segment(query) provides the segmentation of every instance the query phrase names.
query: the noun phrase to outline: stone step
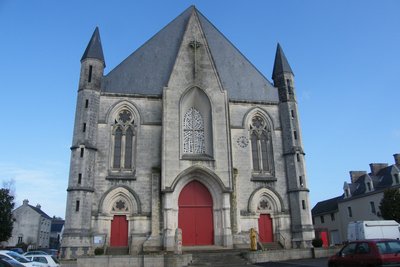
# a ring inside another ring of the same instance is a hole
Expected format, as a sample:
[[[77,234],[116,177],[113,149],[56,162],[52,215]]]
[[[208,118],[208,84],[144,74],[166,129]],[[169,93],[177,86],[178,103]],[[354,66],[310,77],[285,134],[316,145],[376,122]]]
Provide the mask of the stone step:
[[[108,255],[128,255],[129,253],[129,248],[127,247],[108,247],[106,253]]]
[[[263,243],[262,245],[265,251],[266,250],[278,250],[283,249],[283,248],[280,243],[276,242],[273,242],[269,243]]]
[[[191,251],[192,257],[192,262],[188,265],[191,267],[198,267],[202,266],[213,267],[217,267],[228,266],[232,267],[253,266],[245,260],[240,254],[244,251],[237,250],[231,251],[221,250],[216,250],[214,251],[210,251],[206,252],[202,251]]]

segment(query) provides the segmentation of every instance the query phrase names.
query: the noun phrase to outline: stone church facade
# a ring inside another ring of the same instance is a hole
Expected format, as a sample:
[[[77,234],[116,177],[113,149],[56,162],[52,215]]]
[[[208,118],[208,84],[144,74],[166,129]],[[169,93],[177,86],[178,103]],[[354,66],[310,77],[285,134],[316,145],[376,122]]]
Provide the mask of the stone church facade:
[[[271,83],[194,7],[190,7],[107,74],[104,74],[105,62],[99,32],[97,27],[82,57],[73,138],[67,200],[66,218],[61,250],[62,258],[72,258],[93,253],[95,247],[127,247],[127,253],[134,254],[144,251],[175,251],[177,229],[182,229],[182,247],[211,245],[228,248],[249,247],[249,230],[255,227],[262,242],[278,242],[286,248],[310,246],[314,235],[310,214],[309,197],[294,82],[294,75],[282,50],[278,44]]]

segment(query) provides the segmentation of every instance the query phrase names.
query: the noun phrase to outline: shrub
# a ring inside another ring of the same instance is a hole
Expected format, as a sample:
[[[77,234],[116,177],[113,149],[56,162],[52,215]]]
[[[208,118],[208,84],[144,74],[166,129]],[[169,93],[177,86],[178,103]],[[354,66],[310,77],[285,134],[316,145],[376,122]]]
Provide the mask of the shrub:
[[[97,247],[96,249],[95,247],[94,254],[97,255],[103,255],[104,253],[104,249],[101,247]]]
[[[322,247],[323,243],[322,239],[318,238],[316,238],[312,240],[312,243],[313,247],[318,247],[316,248]]]

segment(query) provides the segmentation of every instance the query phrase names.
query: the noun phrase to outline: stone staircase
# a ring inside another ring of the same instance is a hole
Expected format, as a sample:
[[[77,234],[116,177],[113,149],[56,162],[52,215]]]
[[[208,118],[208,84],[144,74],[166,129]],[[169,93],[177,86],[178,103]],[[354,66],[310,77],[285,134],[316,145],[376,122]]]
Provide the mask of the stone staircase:
[[[282,245],[280,243],[276,242],[272,242],[270,243],[263,243],[262,245],[264,250],[278,250],[283,249]]]
[[[126,247],[108,247],[106,251],[106,255],[128,255],[129,253],[129,249],[126,245]]]
[[[246,259],[242,257],[242,253],[249,250],[215,250],[211,251],[191,251],[192,257],[192,262],[187,266],[192,267],[227,267],[225,266],[234,267],[240,267],[247,266],[245,267],[256,266],[248,263]]]

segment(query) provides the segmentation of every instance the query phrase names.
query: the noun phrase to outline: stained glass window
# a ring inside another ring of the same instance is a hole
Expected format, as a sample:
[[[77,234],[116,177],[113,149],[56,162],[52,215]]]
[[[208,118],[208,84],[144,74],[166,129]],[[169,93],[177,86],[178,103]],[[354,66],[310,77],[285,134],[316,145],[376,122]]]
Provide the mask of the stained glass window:
[[[184,153],[193,154],[205,154],[205,143],[204,124],[203,119],[199,111],[192,107],[185,113],[183,123],[184,136],[183,151]]]

